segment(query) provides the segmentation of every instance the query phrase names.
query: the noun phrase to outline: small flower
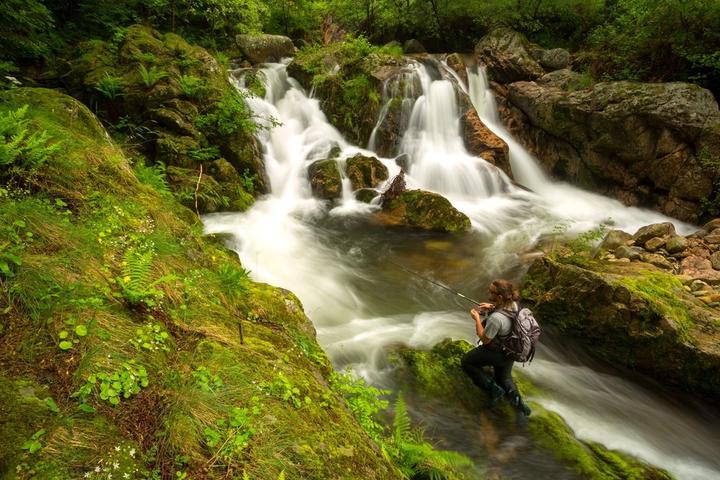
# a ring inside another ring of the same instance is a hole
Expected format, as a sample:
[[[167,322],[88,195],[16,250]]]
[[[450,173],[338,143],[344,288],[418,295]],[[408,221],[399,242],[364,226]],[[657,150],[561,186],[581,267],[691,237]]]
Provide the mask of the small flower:
[[[119,452],[121,449],[121,447],[119,446],[115,446],[114,448],[116,452]]]
[[[90,478],[91,474],[90,472],[86,472],[84,475],[84,478]]]
[[[133,447],[129,452],[129,455],[133,458],[135,457],[136,451]]]
[[[94,470],[97,473],[99,473],[101,470],[100,466],[96,466]]]
[[[118,462],[115,462],[112,464],[113,468],[114,469],[116,469],[117,470],[120,466]]]
[[[123,478],[128,479],[130,478],[130,474],[128,473],[124,473],[123,476]]]

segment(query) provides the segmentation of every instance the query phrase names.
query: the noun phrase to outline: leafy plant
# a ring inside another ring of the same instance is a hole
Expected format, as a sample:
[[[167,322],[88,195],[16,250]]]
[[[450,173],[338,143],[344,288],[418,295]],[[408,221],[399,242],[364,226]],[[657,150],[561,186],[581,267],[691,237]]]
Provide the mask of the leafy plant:
[[[130,306],[138,306],[143,304],[148,307],[155,307],[163,296],[163,292],[155,287],[164,282],[174,279],[172,275],[164,276],[156,280],[152,281],[152,266],[155,254],[153,248],[149,247],[131,247],[126,252],[123,258],[122,267],[122,276],[114,279],[121,289],[120,293]]]
[[[152,186],[157,191],[163,195],[167,196],[171,195],[171,192],[167,182],[166,173],[166,168],[165,164],[161,162],[151,165],[146,165],[143,161],[139,161],[134,164],[133,169],[138,180],[142,183]]]
[[[138,68],[138,72],[140,75],[142,80],[146,87],[151,87],[155,85],[158,81],[164,78],[168,77],[168,73],[160,70],[153,66],[148,70],[143,63]]]
[[[245,169],[242,174],[241,181],[242,186],[245,191],[251,194],[255,192],[255,184],[258,180],[257,174],[251,174],[249,169]]]
[[[221,265],[217,270],[217,274],[220,285],[225,294],[230,297],[235,298],[247,292],[249,288],[250,284],[249,272],[242,267],[226,262]]]
[[[99,373],[88,376],[86,382],[72,397],[78,397],[84,402],[92,392],[96,392],[101,400],[107,401],[112,405],[119,405],[121,398],[127,399],[140,392],[141,389],[149,385],[149,381],[147,371],[142,365],[138,365],[135,360],[129,360],[128,362],[124,362],[119,370],[111,373]]]
[[[261,386],[267,393],[291,404],[296,408],[300,408],[304,404],[308,404],[312,403],[312,399],[308,395],[303,395],[299,387],[298,387],[287,377],[280,371],[272,382],[264,382]]]
[[[96,82],[95,89],[101,93],[107,98],[112,100],[123,94],[122,93],[124,84],[122,78],[108,73],[107,71],[102,78]]]
[[[31,127],[31,121],[27,118],[28,106],[26,105],[14,111],[0,112],[0,179],[5,178],[22,177],[26,184],[35,174],[51,157],[57,153],[61,146],[60,142],[53,142],[51,137],[46,131]]]
[[[40,438],[46,433],[46,429],[40,429],[33,434],[30,439],[24,442],[22,446],[22,449],[27,451],[28,453],[32,454],[38,451],[42,448],[42,444],[40,442]]]
[[[77,323],[75,319],[72,318],[65,321],[65,324],[70,328],[61,330],[58,334],[58,340],[59,338],[58,347],[62,350],[68,350],[73,348],[73,346],[79,343],[81,339],[87,336],[89,332],[89,328],[93,327],[94,321],[89,322],[88,324],[82,323]]]
[[[22,220],[16,220],[9,224],[5,224],[0,227],[0,233],[5,241],[0,241],[0,277],[9,278],[15,275],[16,269],[22,265],[21,255],[27,243],[32,240],[33,236],[32,232],[28,231],[23,231],[26,227],[26,223]]]
[[[203,366],[199,366],[192,373],[193,378],[195,379],[197,385],[201,391],[208,393],[212,392],[223,386],[222,379],[217,375],[211,374],[209,370]]]
[[[224,94],[215,106],[214,110],[207,114],[200,116],[196,123],[197,127],[201,129],[212,128],[216,130],[220,135],[230,135],[240,130],[250,134],[255,133],[259,127],[256,123],[252,121],[250,111],[245,102],[241,93],[231,91]]]
[[[209,147],[203,147],[194,149],[189,151],[188,155],[196,161],[196,162],[201,163],[214,160],[220,158],[221,154],[219,148],[215,146],[211,146]]]
[[[163,329],[160,324],[150,322],[136,330],[134,338],[130,339],[130,343],[139,350],[143,349],[151,351],[171,351],[167,343],[169,336],[168,332]]]
[[[380,390],[374,387],[367,386],[365,382],[362,378],[355,378],[349,371],[334,373],[331,379],[331,386],[333,390],[343,397],[346,401],[355,418],[367,434],[373,439],[377,441],[381,440],[383,436],[385,428],[383,423],[378,418],[379,413],[388,407],[388,402],[380,397],[391,393],[386,390]]]
[[[242,453],[250,443],[250,439],[255,432],[255,430],[252,425],[252,416],[256,412],[250,413],[247,408],[242,408],[234,407],[231,411],[230,415],[228,419],[220,419],[216,421],[215,425],[204,428],[205,439],[205,443],[210,450],[215,451],[213,458],[221,461],[227,464],[239,458]]]
[[[190,75],[182,75],[176,79],[184,95],[189,98],[197,98],[201,97],[206,88],[204,82],[200,78]]]

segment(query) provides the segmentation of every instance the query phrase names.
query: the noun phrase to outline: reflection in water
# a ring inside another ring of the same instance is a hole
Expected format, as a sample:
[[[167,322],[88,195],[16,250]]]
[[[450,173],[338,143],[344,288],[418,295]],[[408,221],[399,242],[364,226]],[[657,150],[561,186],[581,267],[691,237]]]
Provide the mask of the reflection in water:
[[[296,292],[317,329],[319,340],[338,368],[349,364],[356,372],[381,385],[385,380],[384,347],[397,342],[424,349],[447,337],[475,340],[467,305],[441,289],[409,275],[392,264],[397,262],[460,290],[471,297],[483,299],[487,285],[495,276],[519,280],[524,268],[522,258],[540,236],[564,221],[575,231],[589,229],[611,216],[619,227],[631,230],[653,221],[667,220],[659,214],[622,206],[619,202],[547,180],[532,159],[500,125],[482,71],[469,71],[469,93],[483,120],[509,144],[514,177],[534,190],[535,194],[513,186],[499,170],[466,152],[457,129],[459,113],[451,76],[440,64],[435,73],[418,64],[412,70],[417,88],[400,89],[408,125],[400,147],[409,157],[408,186],[440,192],[471,218],[474,232],[458,237],[384,230],[366,222],[374,207],[354,201],[346,181],[341,202],[328,213],[328,205],[312,198],[307,177],[308,164],[327,155],[333,146],[341,147],[340,163],[357,152],[374,153],[349,144],[327,121],[316,99],[308,98],[280,63],[263,68],[267,86],[266,98],[251,97],[247,100],[257,117],[278,119],[282,125],[260,134],[272,194],[258,200],[251,210],[242,214],[218,214],[205,216],[206,231],[232,233],[232,246],[255,278]],[[698,415],[690,405],[660,398],[659,388],[649,390],[603,369],[589,360],[572,358],[554,344],[544,346],[532,366],[524,370],[547,395],[536,400],[562,415],[581,437],[628,451],[683,478],[720,478],[718,418]],[[535,450],[523,430],[497,422],[492,412],[463,412],[446,405],[432,405],[407,399],[412,409],[448,447],[464,451],[493,474],[511,478],[574,478],[561,466]],[[392,159],[381,159],[393,176],[400,170]]]

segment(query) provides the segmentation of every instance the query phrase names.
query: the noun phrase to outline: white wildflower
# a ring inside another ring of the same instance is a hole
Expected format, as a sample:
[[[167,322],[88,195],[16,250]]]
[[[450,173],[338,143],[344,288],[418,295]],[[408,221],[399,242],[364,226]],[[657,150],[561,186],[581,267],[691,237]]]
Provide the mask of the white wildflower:
[[[119,452],[121,449],[121,447],[119,446],[115,446],[114,448],[116,452]]]
[[[113,469],[117,470],[120,467],[119,462],[118,463],[117,461],[112,464],[113,468]]]
[[[129,452],[129,455],[133,458],[135,457],[136,451],[133,447]]]

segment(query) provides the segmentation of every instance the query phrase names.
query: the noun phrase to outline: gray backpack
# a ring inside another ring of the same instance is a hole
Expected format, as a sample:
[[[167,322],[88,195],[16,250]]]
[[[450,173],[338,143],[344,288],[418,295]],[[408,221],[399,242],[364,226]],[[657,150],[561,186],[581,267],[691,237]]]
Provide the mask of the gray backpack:
[[[517,362],[531,362],[534,357],[536,344],[538,343],[541,332],[539,325],[530,309],[521,307],[518,312],[503,310],[499,311],[512,320],[512,329],[510,334],[504,338],[501,345],[503,350],[508,357]]]

